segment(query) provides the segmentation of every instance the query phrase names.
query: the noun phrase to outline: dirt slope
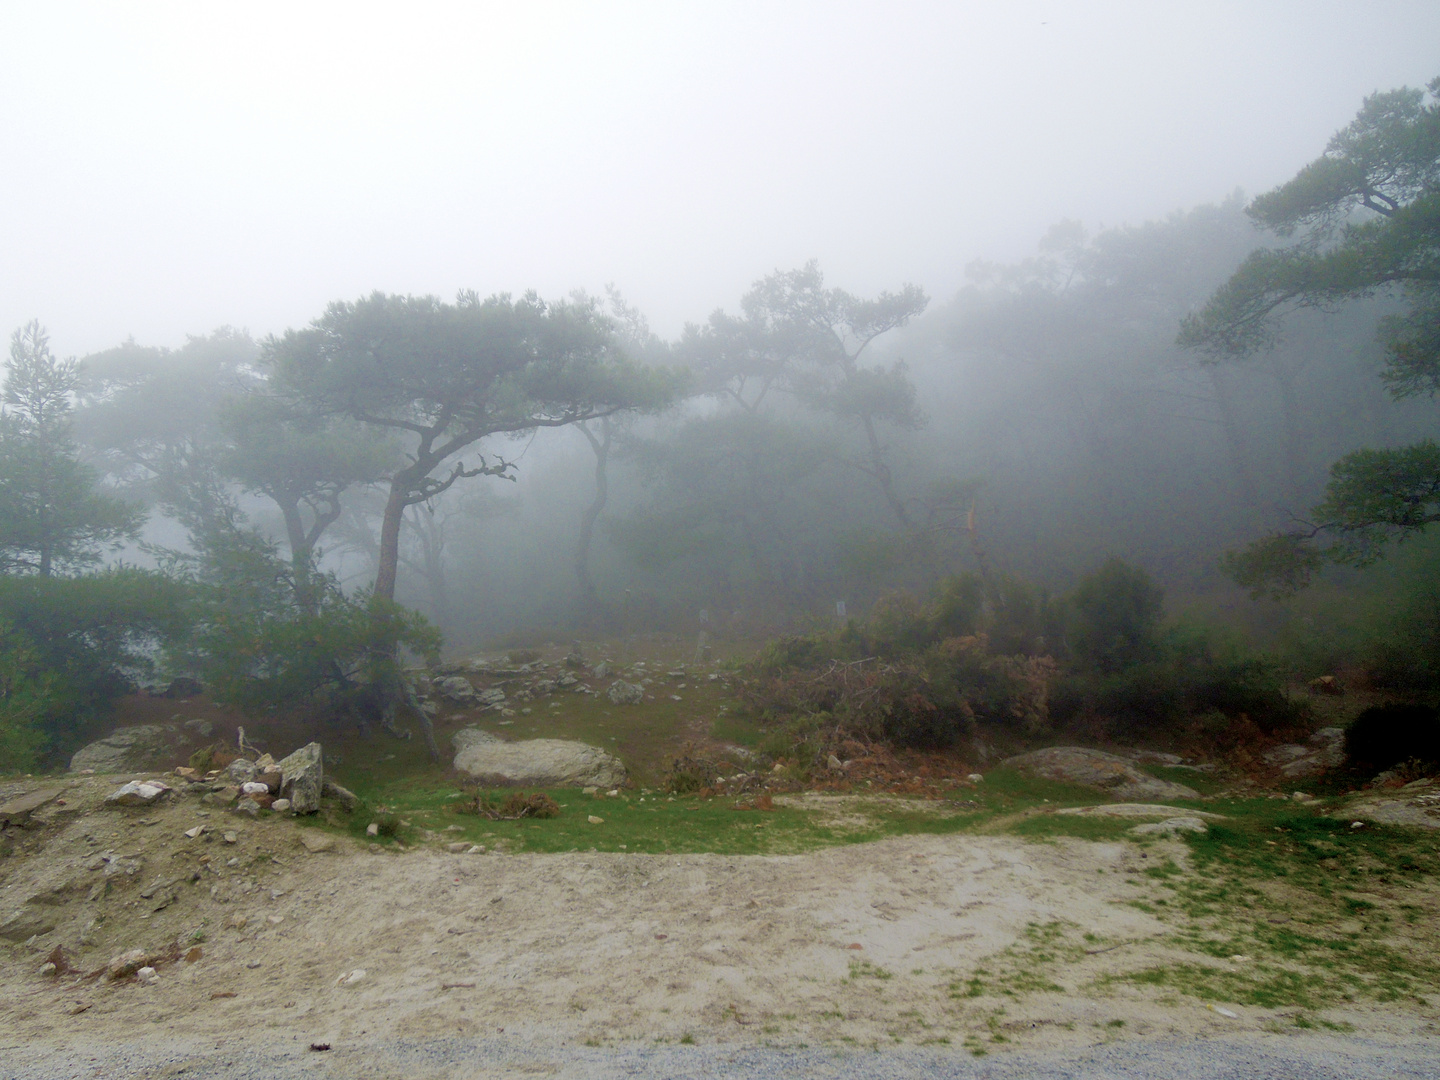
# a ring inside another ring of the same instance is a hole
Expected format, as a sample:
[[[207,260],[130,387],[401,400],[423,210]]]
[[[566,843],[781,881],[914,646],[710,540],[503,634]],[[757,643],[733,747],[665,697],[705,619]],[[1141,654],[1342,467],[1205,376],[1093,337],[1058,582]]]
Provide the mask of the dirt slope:
[[[1007,837],[910,837],[786,857],[446,854],[435,849],[384,853],[340,839],[334,851],[310,853],[299,840],[323,835],[286,820],[250,821],[191,800],[123,811],[98,806],[124,777],[71,780],[61,800],[41,811],[0,868],[1,915],[39,910],[54,928],[4,954],[0,1018],[16,1043],[231,1038],[244,1031],[298,1044],[395,1037],[519,1035],[582,1043],[639,1040],[857,1044],[1060,1045],[1135,1035],[1255,1030],[1273,1018],[1263,1010],[1236,1007],[1229,1019],[1190,999],[1167,999],[1130,984],[1076,994],[1109,972],[1133,971],[1171,956],[1162,922],[1126,903],[1147,889],[1139,848],[1123,843],[1031,843]],[[95,974],[115,954],[135,947],[173,956],[199,941],[201,956],[162,963],[152,986]],[[1368,1034],[1416,1035],[1418,1018],[1356,1006],[1354,1018]],[[59,943],[76,973],[40,974],[47,954]]]

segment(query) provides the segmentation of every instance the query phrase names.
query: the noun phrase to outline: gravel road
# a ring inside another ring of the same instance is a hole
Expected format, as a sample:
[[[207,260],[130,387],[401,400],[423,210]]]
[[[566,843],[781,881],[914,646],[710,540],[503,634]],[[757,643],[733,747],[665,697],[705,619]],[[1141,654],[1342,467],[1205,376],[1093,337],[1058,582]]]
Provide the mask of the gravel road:
[[[163,1039],[134,1043],[7,1046],[0,1049],[0,1074],[11,1080],[57,1080],[192,1077],[208,1080],[284,1080],[334,1077],[373,1080],[506,1080],[542,1076],[580,1080],[736,1080],[759,1077],[855,1080],[1172,1080],[1411,1080],[1440,1078],[1440,1045],[1386,1042],[1350,1037],[1299,1035],[1114,1042],[1079,1050],[994,1053],[978,1059],[963,1052],[887,1049],[878,1051],[821,1049],[790,1050],[714,1045],[600,1049],[527,1040],[390,1040],[339,1046],[326,1053],[265,1045],[263,1032],[248,1038],[235,1038],[220,1047],[167,1045]]]

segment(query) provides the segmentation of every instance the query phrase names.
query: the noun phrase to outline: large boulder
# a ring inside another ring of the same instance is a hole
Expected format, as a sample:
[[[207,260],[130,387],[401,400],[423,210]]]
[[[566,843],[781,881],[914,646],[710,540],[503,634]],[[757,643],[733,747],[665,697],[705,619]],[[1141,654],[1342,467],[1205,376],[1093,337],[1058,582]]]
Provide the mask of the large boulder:
[[[1007,759],[1000,764],[1031,776],[1097,788],[1116,798],[1129,801],[1150,801],[1199,798],[1199,793],[1189,787],[1153,777],[1140,771],[1133,763],[1115,755],[1091,749],[1076,747],[1051,747]]]
[[[295,751],[277,763],[276,767],[281,774],[280,797],[290,800],[292,811],[297,814],[315,813],[319,810],[321,797],[324,789],[323,756],[321,745],[315,741]]]
[[[169,765],[187,740],[179,725],[172,723],[128,726],[120,728],[104,738],[83,747],[72,756],[69,767],[72,772],[91,770],[98,773],[132,772]]]
[[[630,683],[623,680],[616,680],[608,689],[607,694],[611,702],[617,705],[632,704],[637,704],[643,701],[645,694],[645,689],[643,685],[636,683]]]
[[[433,686],[436,693],[441,696],[459,704],[467,704],[472,702],[476,695],[474,687],[465,677],[455,675],[434,680]]]
[[[577,741],[553,739],[539,739],[505,742],[478,728],[466,727],[452,737],[457,750],[454,767],[486,784],[542,787],[579,786],[615,787],[624,782],[627,774],[621,761],[601,749]]]

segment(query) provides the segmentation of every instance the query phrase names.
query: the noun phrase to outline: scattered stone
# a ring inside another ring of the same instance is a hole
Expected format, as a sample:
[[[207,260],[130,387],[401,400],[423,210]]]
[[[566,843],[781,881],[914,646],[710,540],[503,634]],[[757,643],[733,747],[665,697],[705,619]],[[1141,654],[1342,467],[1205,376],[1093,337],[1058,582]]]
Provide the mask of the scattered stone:
[[[197,838],[207,830],[208,826],[202,824],[185,831],[184,834],[187,838],[193,839]]]
[[[1224,1007],[1211,1004],[1206,1007],[1224,1017],[1231,1019],[1238,1019],[1238,1014]]]
[[[176,776],[193,783],[201,781],[201,775],[196,769],[186,766],[178,766],[173,771]]]
[[[278,925],[284,921],[285,916],[276,914],[267,916],[267,922],[273,925]]]
[[[142,949],[132,949],[116,955],[107,964],[105,970],[106,977],[112,980],[125,978],[135,974],[142,968],[146,966],[148,961],[147,953]]]
[[[971,783],[979,783],[984,781],[984,777],[983,774],[977,773],[971,773],[966,776],[966,780]]]
[[[379,827],[378,823],[373,822],[368,824],[366,830],[366,835],[372,837],[377,837],[379,834]]]
[[[622,680],[618,680],[611,684],[607,691],[608,698],[615,705],[637,704],[643,701],[645,693],[643,685]]]
[[[603,661],[594,666],[593,672],[593,676],[598,679],[602,679],[606,678],[610,675],[612,668],[608,661]]]
[[[0,805],[0,825],[6,824],[21,825],[25,824],[34,812],[56,799],[66,789],[62,786],[42,788],[16,797]]]
[[[133,781],[122,786],[106,798],[105,802],[110,805],[127,806],[141,806],[154,804],[173,789],[159,781]]]
[[[283,777],[280,789],[282,795],[290,800],[292,811],[300,815],[318,812],[324,784],[322,747],[318,742],[312,742],[290,754],[278,763],[278,768]]]
[[[305,849],[312,854],[334,851],[336,847],[336,842],[333,836],[311,830],[306,830],[300,833],[300,842]]]
[[[481,854],[485,853],[486,849],[485,845],[471,845],[466,852],[468,854]]]
[[[1196,799],[1200,794],[1189,787],[1149,776],[1138,769],[1130,761],[1112,754],[1080,747],[1052,747],[1006,759],[1002,764],[1020,772],[1059,782],[1067,782],[1097,788],[1121,799],[1137,800]]]
[[[58,968],[55,963],[47,961],[40,969],[41,976],[52,976],[57,974]]]
[[[150,966],[145,966],[138,969],[135,973],[136,981],[141,985],[147,986],[159,982],[159,977],[155,968]]]
[[[601,749],[577,741],[553,739],[535,739],[506,743],[472,726],[456,733],[454,740],[457,750],[453,767],[488,784],[545,787],[570,786],[608,786],[623,783],[626,777],[625,767],[618,759]]]
[[[362,980],[366,975],[366,970],[362,968],[357,968],[342,974],[336,980],[336,985],[341,986],[350,986],[355,984]]]
[[[587,821],[591,824],[603,824],[605,819],[594,815],[589,815]]]
[[[331,780],[325,779],[322,786],[322,797],[330,798],[340,803],[343,809],[348,812],[353,812],[359,809],[361,805],[361,801],[359,797],[348,789]]]
[[[238,913],[231,913],[224,921],[224,926],[229,929],[239,930],[243,930],[248,923],[248,919],[245,915]]]
[[[226,831],[223,835],[224,842],[228,844],[235,844],[238,840],[238,834],[234,831]]]
[[[476,700],[482,705],[492,707],[501,706],[506,700],[506,695],[503,689],[497,688],[491,688],[476,692]]]
[[[270,808],[277,813],[282,813],[290,810],[292,806],[290,799],[280,798],[274,800]]]
[[[844,764],[835,754],[829,754],[827,760],[827,765],[831,770],[840,771],[844,769]]]
[[[260,803],[253,798],[247,797],[238,801],[234,808],[235,812],[247,815],[251,817],[256,817],[261,807]]]
[[[445,850],[450,853],[458,854],[467,852],[471,845],[467,842],[454,842],[447,844]]]
[[[1177,832],[1190,832],[1203,834],[1209,831],[1205,821],[1197,816],[1173,817],[1161,822],[1134,826],[1128,831],[1135,835],[1171,835]]]

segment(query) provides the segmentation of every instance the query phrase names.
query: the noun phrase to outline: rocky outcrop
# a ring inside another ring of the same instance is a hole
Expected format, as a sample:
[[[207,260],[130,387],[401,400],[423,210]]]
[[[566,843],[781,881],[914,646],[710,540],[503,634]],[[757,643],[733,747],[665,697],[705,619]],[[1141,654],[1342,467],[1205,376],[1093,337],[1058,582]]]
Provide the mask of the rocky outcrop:
[[[478,728],[468,726],[455,734],[454,741],[457,751],[453,766],[486,784],[543,787],[566,786],[589,786],[614,787],[624,782],[627,773],[620,760],[598,748],[576,741],[553,739],[539,739],[505,742]]]
[[[1305,778],[1319,775],[1342,764],[1345,756],[1344,745],[1344,729],[1337,727],[1321,728],[1313,733],[1306,744],[1285,744],[1272,748],[1263,755],[1263,760],[1268,764],[1279,769],[1284,776],[1291,778]]]
[[[1099,789],[1116,798],[1129,801],[1148,800],[1196,799],[1200,794],[1189,787],[1153,777],[1140,771],[1133,763],[1115,755],[1091,749],[1076,747],[1052,747],[1006,759],[1001,765],[1028,775],[1059,782],[1072,783]]]
[[[319,810],[321,797],[324,789],[323,754],[321,744],[312,742],[295,751],[277,763],[276,767],[281,775],[280,796],[290,801],[292,811],[297,814],[315,813]]]
[[[132,772],[166,765],[177,753],[177,747],[187,741],[179,725],[173,724],[124,726],[102,739],[87,745],[72,755],[69,768],[73,772],[89,770],[99,773]]]

